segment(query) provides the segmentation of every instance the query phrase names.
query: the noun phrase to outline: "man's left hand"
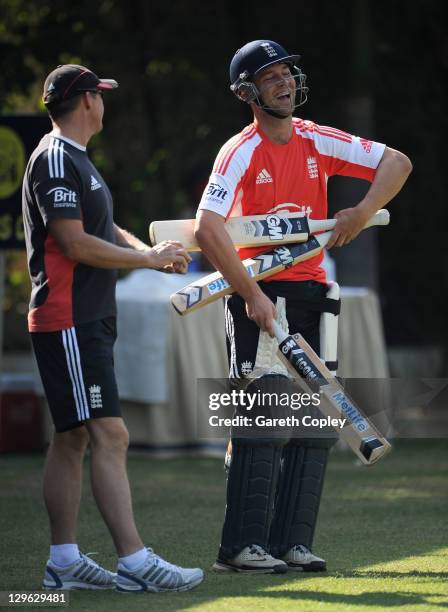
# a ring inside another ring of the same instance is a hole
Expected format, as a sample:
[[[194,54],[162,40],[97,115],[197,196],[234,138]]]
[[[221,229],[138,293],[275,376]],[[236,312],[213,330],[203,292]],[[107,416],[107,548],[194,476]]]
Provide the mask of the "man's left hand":
[[[332,233],[332,237],[328,243],[327,248],[328,249],[334,246],[340,247],[350,243],[361,231],[371,215],[358,207],[354,207],[341,210],[334,215],[334,218],[338,220]]]

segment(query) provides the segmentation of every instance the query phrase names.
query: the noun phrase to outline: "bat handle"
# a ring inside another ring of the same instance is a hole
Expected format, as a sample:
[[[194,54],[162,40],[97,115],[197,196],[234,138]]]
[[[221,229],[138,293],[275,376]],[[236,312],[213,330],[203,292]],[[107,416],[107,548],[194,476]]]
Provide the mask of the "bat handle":
[[[288,336],[288,334],[286,333],[275,319],[273,319],[272,323],[272,327],[276,338],[279,343],[283,342]]]
[[[373,226],[384,226],[390,224],[390,212],[386,209],[380,209],[366,222],[365,228]]]

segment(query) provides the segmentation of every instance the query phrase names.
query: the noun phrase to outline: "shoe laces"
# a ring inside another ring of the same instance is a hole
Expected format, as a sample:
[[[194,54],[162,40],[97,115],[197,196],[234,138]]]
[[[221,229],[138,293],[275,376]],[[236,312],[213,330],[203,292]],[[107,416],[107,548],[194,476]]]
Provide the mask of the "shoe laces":
[[[89,552],[87,553],[80,553],[82,559],[83,558],[88,564],[92,564],[96,566],[100,567],[98,563],[91,557],[94,555],[100,554],[97,552]]]
[[[99,570],[102,576],[107,578],[110,575],[114,573],[112,572],[111,572],[100,565],[91,557],[100,553],[96,552],[89,552],[87,553],[80,553],[81,557],[84,562],[85,563],[90,566],[94,566],[97,570]]]
[[[254,544],[250,546],[250,553],[265,558],[269,556],[269,555],[261,546]]]
[[[303,554],[307,554],[311,553],[310,549],[303,545],[295,545],[293,548],[293,550]]]
[[[152,560],[154,560],[155,565],[162,567],[169,570],[179,572],[179,567],[175,565],[170,563],[155,553],[152,548],[147,548],[147,550]]]

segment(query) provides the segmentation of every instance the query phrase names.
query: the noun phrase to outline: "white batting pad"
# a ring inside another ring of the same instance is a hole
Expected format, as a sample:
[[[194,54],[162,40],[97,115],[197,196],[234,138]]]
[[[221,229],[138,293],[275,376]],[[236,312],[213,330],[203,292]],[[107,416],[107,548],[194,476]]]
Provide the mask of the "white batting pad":
[[[338,316],[327,312],[322,312],[320,320],[320,356],[323,362],[337,362],[338,325]],[[330,299],[339,300],[340,296],[340,287],[335,281],[328,281],[327,286],[328,288],[326,297]],[[336,371],[332,371],[332,375],[336,375]]]

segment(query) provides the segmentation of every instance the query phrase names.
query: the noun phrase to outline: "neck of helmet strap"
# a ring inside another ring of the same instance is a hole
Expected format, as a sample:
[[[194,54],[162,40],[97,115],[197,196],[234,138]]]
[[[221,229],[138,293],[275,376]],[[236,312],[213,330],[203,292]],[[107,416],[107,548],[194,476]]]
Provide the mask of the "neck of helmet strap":
[[[268,107],[261,103],[262,101],[258,96],[255,102],[259,108],[271,116],[272,116],[278,119],[285,119],[290,118],[294,109],[291,109],[291,113],[288,115],[282,115],[276,112],[272,109]]]

